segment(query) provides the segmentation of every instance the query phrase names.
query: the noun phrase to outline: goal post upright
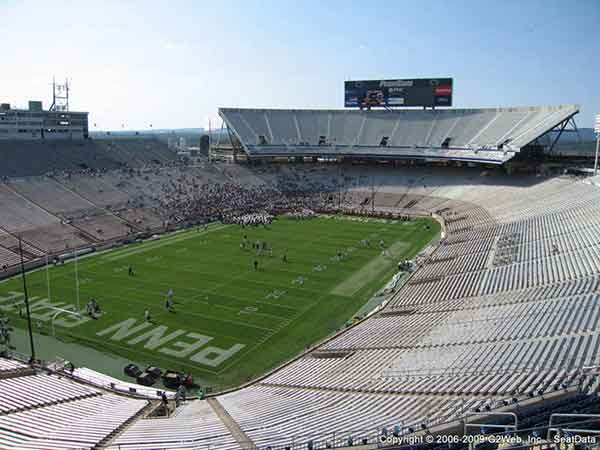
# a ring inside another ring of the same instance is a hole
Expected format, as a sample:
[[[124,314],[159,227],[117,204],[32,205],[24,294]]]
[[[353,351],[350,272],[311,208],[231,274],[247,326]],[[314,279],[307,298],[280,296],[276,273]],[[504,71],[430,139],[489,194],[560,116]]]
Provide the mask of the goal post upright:
[[[76,293],[77,311],[81,311],[80,304],[80,287],[78,271],[78,257],[77,252],[74,248],[74,254],[75,262],[74,260],[75,273],[76,289]]]
[[[51,301],[51,292],[50,283],[49,266],[49,262],[48,253],[45,254],[46,270],[46,275],[47,289],[48,301],[52,302]]]
[[[22,238],[19,234],[18,242],[19,246],[21,273],[23,285],[24,300],[26,308],[27,319],[28,327],[28,331],[30,343],[30,348],[31,354],[30,359],[30,363],[33,363],[35,360],[35,350],[32,327],[30,309],[27,287],[25,272],[24,258],[22,244]]]

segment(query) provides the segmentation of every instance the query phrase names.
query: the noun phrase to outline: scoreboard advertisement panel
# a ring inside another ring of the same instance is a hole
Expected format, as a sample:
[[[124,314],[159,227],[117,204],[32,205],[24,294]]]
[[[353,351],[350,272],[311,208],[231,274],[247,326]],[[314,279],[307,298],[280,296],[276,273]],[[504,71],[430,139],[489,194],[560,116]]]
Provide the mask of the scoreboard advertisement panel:
[[[378,107],[423,107],[452,106],[453,78],[434,78],[432,79],[407,79],[383,80],[345,81],[345,107],[359,107],[363,108]]]

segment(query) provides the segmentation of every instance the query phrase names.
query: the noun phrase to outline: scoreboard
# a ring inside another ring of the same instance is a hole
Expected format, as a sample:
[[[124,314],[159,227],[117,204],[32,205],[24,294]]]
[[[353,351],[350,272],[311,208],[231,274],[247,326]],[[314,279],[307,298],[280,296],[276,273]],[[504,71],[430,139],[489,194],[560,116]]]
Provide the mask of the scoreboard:
[[[379,107],[425,107],[452,106],[453,78],[428,78],[425,79],[366,80],[360,81],[345,81],[344,90],[345,97],[344,102],[344,107],[358,107],[362,108]]]

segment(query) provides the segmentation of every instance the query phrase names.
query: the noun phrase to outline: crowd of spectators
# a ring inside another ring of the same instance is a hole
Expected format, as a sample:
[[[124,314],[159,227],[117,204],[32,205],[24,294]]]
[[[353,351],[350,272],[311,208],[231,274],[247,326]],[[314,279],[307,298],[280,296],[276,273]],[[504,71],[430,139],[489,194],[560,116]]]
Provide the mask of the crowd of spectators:
[[[76,168],[78,169],[73,169],[53,170],[46,173],[45,176],[59,180],[70,180],[74,176],[79,176],[98,177],[105,174],[110,170],[103,168]]]
[[[84,167],[50,171],[45,175],[61,183],[66,182],[73,183],[76,191],[80,179],[91,178],[104,178],[107,186],[113,186],[115,190],[127,193],[126,200],[118,199],[113,203],[107,204],[103,207],[118,215],[125,210],[151,210],[165,227],[212,221],[246,224],[269,222],[268,217],[282,213],[290,213],[294,219],[306,219],[314,216],[316,211],[333,206],[340,201],[332,192],[331,174],[326,171],[319,177],[320,169],[266,166],[249,169],[241,166],[232,167],[204,162],[192,165],[174,161],[158,162],[138,167],[124,166],[116,169],[92,168]],[[75,211],[64,215],[63,220],[68,224],[70,220],[97,214],[101,211]],[[126,217],[139,226],[143,226],[143,219],[132,213]],[[98,185],[98,198],[113,194],[104,191],[102,186]]]
[[[206,183],[196,187],[190,195],[190,191],[171,193],[161,200],[156,212],[169,224],[175,224],[188,221],[216,220],[228,223],[238,222],[241,217],[259,213],[263,217],[289,211],[312,211],[325,208],[333,201],[329,195],[296,191],[287,192],[278,190],[266,185],[247,186],[235,183]]]

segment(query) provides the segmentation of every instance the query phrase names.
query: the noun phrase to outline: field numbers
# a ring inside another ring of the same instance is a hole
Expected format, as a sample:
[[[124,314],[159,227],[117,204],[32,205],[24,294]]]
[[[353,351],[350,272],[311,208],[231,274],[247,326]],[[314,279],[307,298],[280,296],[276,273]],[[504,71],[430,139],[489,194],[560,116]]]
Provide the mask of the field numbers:
[[[253,314],[257,312],[258,312],[258,308],[253,306],[247,306],[238,312],[238,315],[242,315]]]
[[[300,276],[293,280],[292,279],[292,284],[299,285],[303,285],[308,279],[304,277]]]
[[[267,299],[278,299],[285,295],[286,293],[286,291],[280,290],[274,290],[265,297]]]
[[[330,261],[333,262],[339,262],[343,260],[345,256],[345,254],[340,254],[330,257]]]

